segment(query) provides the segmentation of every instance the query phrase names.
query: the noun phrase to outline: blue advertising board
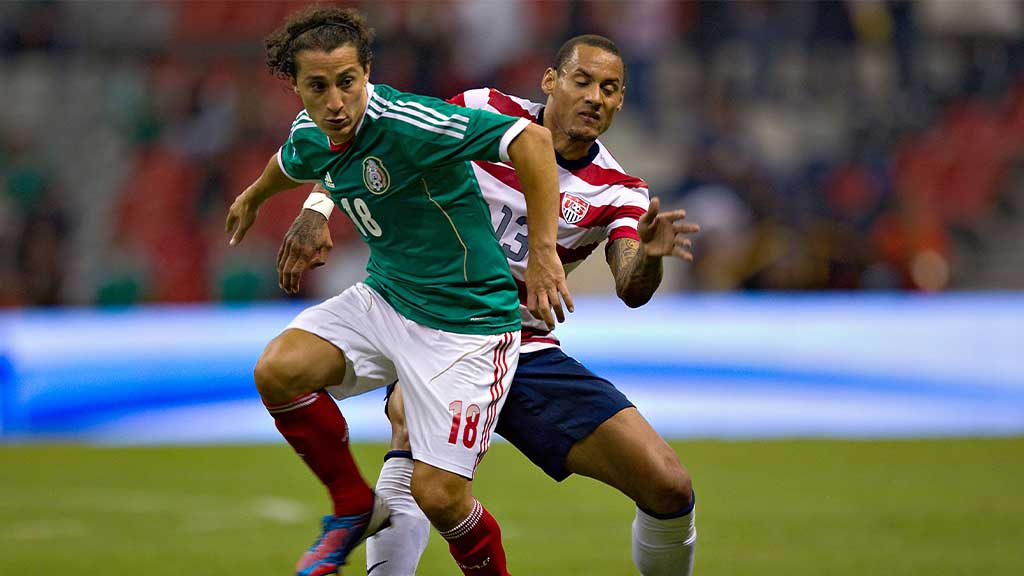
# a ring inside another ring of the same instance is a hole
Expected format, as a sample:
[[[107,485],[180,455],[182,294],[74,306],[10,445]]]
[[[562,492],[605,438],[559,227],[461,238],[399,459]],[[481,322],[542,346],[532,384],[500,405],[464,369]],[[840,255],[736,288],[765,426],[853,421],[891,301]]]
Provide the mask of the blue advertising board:
[[[610,297],[577,298],[577,311],[557,331],[567,352],[621,388],[660,432],[669,437],[741,437],[822,436],[884,437],[1024,434],[1024,294],[995,293],[934,295],[660,295],[644,308],[632,311]],[[0,438],[6,441],[63,440],[129,444],[278,441],[277,433],[254,390],[251,371],[262,349],[306,303],[233,306],[164,306],[107,311],[92,309],[19,310],[0,312]],[[382,393],[376,392],[342,402],[354,439],[386,439],[389,431],[381,410]]]

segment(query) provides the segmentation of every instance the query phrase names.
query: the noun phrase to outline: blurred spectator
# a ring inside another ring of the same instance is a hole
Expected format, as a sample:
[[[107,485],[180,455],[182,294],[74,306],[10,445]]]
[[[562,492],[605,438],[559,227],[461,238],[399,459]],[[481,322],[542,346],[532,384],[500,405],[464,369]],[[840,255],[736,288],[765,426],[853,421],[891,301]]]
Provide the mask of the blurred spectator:
[[[894,205],[879,217],[872,230],[872,242],[876,255],[876,266],[887,271],[888,281],[875,287],[914,289],[934,291],[946,288],[950,280],[949,265],[950,238],[939,217],[931,210],[912,196],[897,196],[893,198]],[[876,275],[876,283],[880,280]]]
[[[910,290],[1024,286],[1024,267],[1011,248],[1024,232],[1024,4],[996,0],[767,2],[575,1],[361,2],[378,32],[373,80],[442,97],[483,84],[541,99],[537,75],[563,40],[587,31],[617,39],[628,67],[627,102],[613,135],[620,162],[652,184],[652,193],[685,208],[704,228],[685,284],[703,290],[905,289]],[[228,2],[111,3],[39,2],[6,4],[0,10],[0,72],[6,88],[0,119],[0,305],[263,299],[280,297],[274,267],[277,246],[307,191],[302,188],[269,202],[246,250],[228,251],[221,227],[226,207],[280,144],[300,104],[287,84],[265,73],[258,42],[282,16],[304,2],[259,3],[242,10]],[[358,278],[366,253],[352,249],[352,227],[339,215],[331,223],[336,243],[331,267],[310,274],[305,296],[329,294]]]
[[[54,306],[64,302],[63,296],[65,248],[65,240],[69,235],[68,225],[61,208],[47,190],[40,190],[36,201],[26,216],[20,232],[20,240],[17,253],[17,270],[20,276],[19,286],[20,300],[23,304],[38,306]]]

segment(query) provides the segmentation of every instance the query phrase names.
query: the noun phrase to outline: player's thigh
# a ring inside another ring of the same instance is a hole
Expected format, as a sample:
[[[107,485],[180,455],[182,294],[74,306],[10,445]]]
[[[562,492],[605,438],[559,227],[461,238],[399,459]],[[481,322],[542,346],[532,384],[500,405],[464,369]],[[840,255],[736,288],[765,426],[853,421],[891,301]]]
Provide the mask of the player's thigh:
[[[390,384],[397,379],[396,368],[384,350],[381,339],[404,320],[377,294],[363,284],[358,284],[347,289],[341,294],[302,311],[288,326],[286,333],[307,333],[322,342],[303,356],[305,361],[314,362],[313,354],[322,354],[331,359],[335,369],[329,374],[318,377],[319,388],[326,388],[335,398],[342,399]],[[326,351],[324,345],[335,348],[331,354]],[[338,357],[343,360],[338,371]]]
[[[414,459],[469,479],[473,478],[476,467],[489,447],[496,422],[518,361],[519,331],[490,335],[457,334],[414,325],[407,332],[408,337],[393,357],[397,366],[404,404],[405,420]]]
[[[591,434],[577,443],[570,449],[566,459],[566,465],[571,472],[597,479],[618,489],[640,504],[650,508],[662,508],[661,503],[668,501],[681,507],[689,497],[690,487],[689,475],[671,446],[653,429],[636,408],[626,408],[604,422]]]

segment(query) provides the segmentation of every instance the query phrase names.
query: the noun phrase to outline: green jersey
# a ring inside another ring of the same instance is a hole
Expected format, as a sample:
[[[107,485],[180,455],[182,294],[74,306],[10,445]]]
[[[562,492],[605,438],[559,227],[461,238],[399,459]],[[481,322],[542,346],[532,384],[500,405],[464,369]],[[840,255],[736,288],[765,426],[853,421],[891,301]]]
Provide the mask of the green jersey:
[[[334,146],[304,111],[297,116],[288,139],[278,154],[279,167],[291,180],[320,182],[329,192],[336,205],[347,214],[370,249],[366,283],[381,294],[400,314],[423,325],[451,332],[474,334],[494,334],[520,329],[518,292],[491,223],[490,215],[469,160],[508,161],[507,148],[511,140],[522,131],[528,121],[481,110],[467,109],[433,98],[400,92],[388,86],[367,84],[368,103],[353,140],[341,147]]]

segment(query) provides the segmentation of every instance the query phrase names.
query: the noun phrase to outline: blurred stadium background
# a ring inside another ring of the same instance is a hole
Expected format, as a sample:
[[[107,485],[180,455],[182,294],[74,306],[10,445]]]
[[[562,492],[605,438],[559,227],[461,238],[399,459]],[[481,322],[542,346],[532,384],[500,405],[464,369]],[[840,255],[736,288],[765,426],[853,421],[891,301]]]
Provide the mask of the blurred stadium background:
[[[670,264],[653,304],[632,312],[616,301],[604,261],[597,255],[570,278],[578,310],[561,330],[566,350],[621,386],[662,433],[673,438],[701,493],[699,574],[1024,574],[1019,538],[1024,531],[1024,222],[1024,3],[1008,0],[777,2],[564,1],[358,2],[379,34],[371,80],[442,97],[483,85],[540,101],[539,77],[560,44],[575,33],[601,33],[616,39],[627,60],[627,104],[604,139],[628,171],[647,180],[653,194],[702,225],[694,265]],[[222,225],[228,204],[257,174],[282,141],[300,102],[263,64],[262,38],[301,2],[0,2],[0,573],[39,574],[71,569],[84,573],[284,574],[308,540],[322,499],[314,482],[281,443],[252,386],[251,368],[263,346],[302,307],[360,280],[367,253],[344,218],[331,219],[335,246],[329,265],[307,274],[299,299],[287,299],[277,287],[274,263],[278,245],[309,187],[271,199],[243,245],[229,250]],[[628,574],[629,504],[583,479],[552,485],[506,446],[498,445],[482,470],[481,489],[502,519],[517,574]],[[345,403],[365,474],[375,476],[387,431],[377,393]],[[441,542],[431,543],[423,574],[454,574]]]

